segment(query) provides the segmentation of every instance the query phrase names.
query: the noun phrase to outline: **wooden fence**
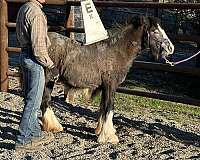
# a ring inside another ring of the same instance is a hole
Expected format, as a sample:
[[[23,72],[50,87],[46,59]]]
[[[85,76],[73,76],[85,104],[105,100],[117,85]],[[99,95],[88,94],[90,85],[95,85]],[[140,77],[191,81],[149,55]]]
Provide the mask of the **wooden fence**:
[[[24,3],[28,0],[1,0],[0,3],[0,81],[0,91],[8,92],[8,76],[18,76],[18,74],[14,72],[8,72],[8,52],[19,53],[21,49],[14,47],[8,47],[8,28],[15,28],[17,24],[8,22],[8,16],[7,9],[9,3]],[[200,3],[167,3],[145,2],[133,2],[111,1],[94,1],[95,6],[100,7],[116,7],[120,8],[124,7],[129,8],[148,8],[159,9],[157,8],[164,9],[200,9]],[[160,70],[172,72],[184,73],[192,75],[200,75],[200,69],[192,67],[183,67],[177,66],[173,67],[163,64],[147,62],[137,61],[133,63],[135,68],[140,68],[156,70]],[[148,97],[177,102],[179,102],[196,105],[200,105],[200,101],[195,99],[189,99],[191,98],[185,99],[185,98],[167,95],[136,91],[128,89],[123,88],[119,88],[118,91],[124,93],[131,94]],[[58,5],[79,6],[80,2],[76,1],[64,0],[46,0],[47,4]],[[174,39],[187,41],[187,40],[195,42],[200,43],[200,36],[191,36],[179,35],[174,37]],[[67,29],[72,32],[84,32],[84,28],[72,28],[68,27]]]

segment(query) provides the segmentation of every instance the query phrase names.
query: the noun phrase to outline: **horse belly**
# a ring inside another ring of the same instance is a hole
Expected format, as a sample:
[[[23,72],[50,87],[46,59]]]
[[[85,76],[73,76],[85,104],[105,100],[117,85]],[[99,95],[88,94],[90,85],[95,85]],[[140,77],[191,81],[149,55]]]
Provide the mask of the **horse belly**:
[[[101,76],[98,70],[93,68],[93,69],[81,67],[80,69],[77,65],[76,67],[74,67],[66,69],[66,70],[63,76],[65,83],[67,83],[72,86],[78,88],[97,88],[101,83]]]

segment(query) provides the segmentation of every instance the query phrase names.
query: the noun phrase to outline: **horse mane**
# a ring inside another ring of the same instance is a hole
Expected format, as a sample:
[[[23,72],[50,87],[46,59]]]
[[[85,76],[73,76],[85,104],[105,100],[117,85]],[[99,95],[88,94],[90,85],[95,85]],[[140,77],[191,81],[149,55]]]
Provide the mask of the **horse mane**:
[[[116,22],[115,27],[114,27],[108,30],[109,39],[96,43],[97,45],[100,44],[107,42],[110,46],[111,45],[115,44],[118,40],[124,37],[128,30],[129,31],[133,27],[136,31],[140,26],[145,25],[146,30],[153,26],[155,26],[157,29],[158,24],[160,24],[160,22],[158,18],[149,16],[149,17],[142,16],[140,15],[136,15],[138,16],[134,16],[126,20],[127,21],[123,24],[117,23]]]
[[[108,34],[109,38],[103,41],[101,41],[97,43],[96,44],[96,45],[104,43],[106,43],[110,45],[116,44],[115,43],[119,40],[125,37],[125,35],[127,32],[128,31],[131,29],[132,29],[133,25],[130,21],[126,21],[126,23],[124,24],[117,23],[116,22],[115,27],[113,27],[107,30],[108,32]]]
[[[158,27],[158,23],[159,25],[161,23],[159,18],[150,16],[149,18],[148,16],[149,22],[149,26],[153,26]]]
[[[141,25],[145,23],[146,27],[147,25],[146,29],[152,26],[154,26],[156,27],[159,22],[159,19],[154,17],[136,16],[134,16],[126,20],[126,22],[124,24],[116,23],[115,26],[107,30],[109,38],[99,42],[89,45],[90,47],[101,46],[105,44],[110,46],[114,45],[120,40],[124,38],[126,33],[131,29],[136,29],[141,26]],[[76,44],[82,45],[83,44],[77,41]],[[56,35],[59,36],[59,39],[62,39],[63,36]],[[145,20],[141,22],[141,19],[143,19]],[[87,47],[89,46],[84,46]]]

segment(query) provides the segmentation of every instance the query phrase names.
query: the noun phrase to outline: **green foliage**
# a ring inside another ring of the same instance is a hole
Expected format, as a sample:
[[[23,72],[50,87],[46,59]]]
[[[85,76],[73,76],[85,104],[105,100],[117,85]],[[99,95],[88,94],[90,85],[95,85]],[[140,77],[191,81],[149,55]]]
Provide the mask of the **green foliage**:
[[[200,117],[200,107],[189,105],[179,103],[171,102],[160,100],[149,98],[131,95],[124,94],[120,93],[116,93],[115,96],[114,101],[115,105],[115,109],[119,111],[128,112],[134,113],[135,110],[138,110],[146,108],[149,109],[153,109],[159,111],[165,111],[174,113],[178,113],[183,114],[187,116],[191,116]],[[98,107],[100,102],[100,96],[96,96],[91,102],[89,102],[90,105]],[[83,99],[79,101],[83,104],[86,104]]]

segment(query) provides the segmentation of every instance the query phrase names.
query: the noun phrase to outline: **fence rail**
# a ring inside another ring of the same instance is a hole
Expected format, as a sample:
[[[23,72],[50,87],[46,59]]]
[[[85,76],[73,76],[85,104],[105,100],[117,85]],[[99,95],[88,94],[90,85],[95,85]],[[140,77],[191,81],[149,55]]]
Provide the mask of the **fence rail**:
[[[164,94],[158,93],[147,92],[134,90],[125,88],[126,87],[119,87],[116,91],[121,93],[133,95],[146,97],[150,98],[154,98],[157,99],[170,101],[180,103],[188,104],[193,105],[200,106],[200,100],[191,98],[186,98],[178,96]]]
[[[151,8],[158,9],[156,8],[165,9],[200,9],[200,3],[167,3],[149,2],[132,2],[114,1],[94,1],[95,6],[100,7],[115,7],[122,8],[120,7],[131,8]],[[79,6],[80,4],[80,2],[79,1],[61,0],[46,0],[46,4],[62,5]],[[7,2],[18,3],[24,3],[28,0],[7,0]]]
[[[7,3],[24,3],[28,0],[1,0],[0,3],[0,68],[0,81],[1,79],[0,90],[3,91],[8,91],[8,76],[19,76],[19,72],[8,72],[8,52],[12,52],[16,53],[20,52],[20,48],[14,47],[8,47],[8,28],[15,28],[17,24],[9,22],[8,23]],[[200,9],[200,3],[167,3],[145,2],[133,2],[113,1],[115,2],[109,1],[94,1],[95,6],[102,7],[114,7],[123,8],[121,7],[130,8],[146,8],[159,9],[157,8],[164,9]],[[184,73],[192,75],[200,75],[200,69],[196,68],[186,67],[179,67],[181,66],[172,67],[162,64],[147,62],[136,61],[133,66],[136,68],[142,68],[146,69],[168,71],[173,72]],[[169,95],[150,93],[138,91],[131,90],[126,88],[118,88],[118,92],[129,94],[133,94],[135,95],[166,100],[171,101],[185,103],[195,105],[200,105],[200,101],[198,100],[185,98]],[[59,5],[79,6],[81,2],[66,0],[47,0],[46,4]],[[194,41],[200,43],[200,37],[196,36],[190,37],[186,35],[180,35],[174,38],[180,40],[188,40]],[[67,28],[68,31],[73,32],[84,32],[84,28]]]
[[[178,41],[191,41],[195,42],[200,43],[200,36],[192,35],[182,35],[184,34],[175,35],[169,34],[170,39],[172,39]],[[84,33],[84,28],[77,28],[73,27],[69,27],[65,29],[69,32],[71,32]],[[14,28],[16,27],[16,23],[10,22],[8,22],[7,25],[8,28]]]

